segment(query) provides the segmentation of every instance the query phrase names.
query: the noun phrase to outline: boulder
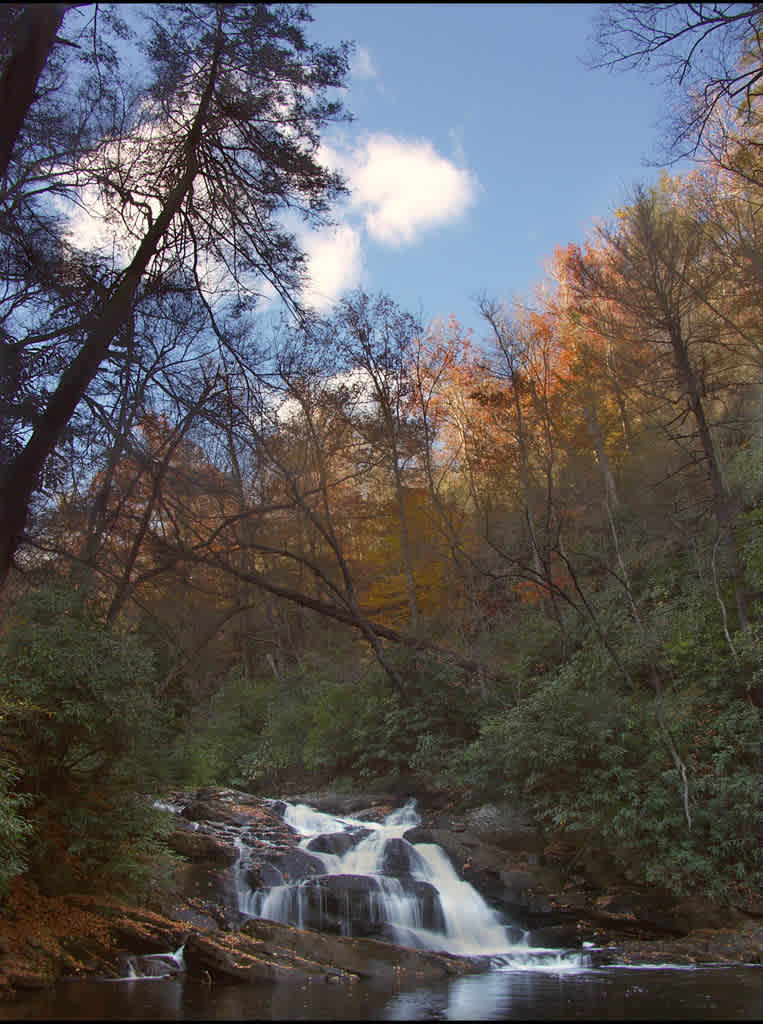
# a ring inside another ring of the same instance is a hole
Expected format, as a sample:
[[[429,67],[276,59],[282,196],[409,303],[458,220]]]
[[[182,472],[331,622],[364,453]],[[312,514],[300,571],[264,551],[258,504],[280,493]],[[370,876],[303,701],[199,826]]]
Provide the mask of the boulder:
[[[325,873],[325,866],[320,858],[300,848],[294,848],[286,851],[279,851],[272,855],[263,854],[262,858],[265,863],[269,863],[278,870],[281,876],[281,880],[278,884],[295,882],[308,877]]]
[[[525,809],[518,804],[505,802],[500,804],[487,804],[468,812],[464,818],[465,828],[481,841],[507,850],[524,851],[542,851],[544,843],[541,831],[536,827]]]
[[[580,945],[580,938],[577,926],[573,921],[560,924],[550,925],[531,930],[528,937],[531,946],[559,949],[576,947]]]
[[[186,805],[181,813],[184,818],[194,821],[211,821],[238,826],[246,824],[248,815],[232,811],[224,802],[216,800],[197,800],[192,801]]]
[[[376,810],[381,806],[385,807],[387,813],[398,803],[393,794],[341,794],[329,792],[317,794],[305,794],[294,797],[294,802],[307,804],[316,810],[333,815],[359,817],[358,812],[372,809]]]
[[[184,961],[189,971],[198,976],[209,975],[213,980],[253,984],[264,982],[277,983],[319,980],[354,980],[350,972],[341,969],[328,962],[322,963],[306,959],[292,948],[274,943],[266,944],[262,939],[239,932],[234,934],[217,932],[209,934],[191,933],[184,948]]]
[[[363,838],[370,834],[370,830],[363,829],[352,832],[339,832],[319,835],[309,841],[306,845],[306,849],[314,853],[327,853],[342,857]]]
[[[182,828],[178,828],[167,838],[168,845],[174,850],[191,860],[208,860],[219,864],[228,865],[234,863],[238,857],[238,852],[234,846],[209,833]]]
[[[417,911],[416,917],[421,927],[435,931],[443,931],[444,919],[437,889],[430,884],[410,877],[398,880],[387,879],[371,876],[346,874],[342,875],[324,875],[308,879],[292,892],[295,910],[305,927],[316,930],[356,936],[372,936],[382,934],[397,899],[414,901]]]
[[[246,871],[244,877],[252,890],[281,885],[283,881],[282,875],[278,868],[268,862],[262,861],[252,864]]]
[[[403,837],[407,842],[414,844],[432,844],[435,842],[432,831],[427,826],[416,826],[404,832]]]
[[[264,948],[271,950],[286,949],[294,952],[306,959],[321,964],[330,964],[342,970],[363,977],[389,981],[398,981],[408,976],[420,979],[433,979],[455,975],[480,972],[488,969],[488,962],[472,958],[463,958],[450,954],[412,949],[373,939],[344,937],[298,929],[294,927],[260,919],[251,919],[242,926],[242,933],[261,940]]]
[[[189,930],[184,923],[172,920],[151,912],[134,908],[120,907],[115,906],[110,924],[110,930],[120,948],[139,954],[162,953],[179,948],[183,943]]]
[[[403,838],[393,838],[385,841],[376,870],[381,874],[397,878],[408,876],[423,868],[423,860],[409,841]]]

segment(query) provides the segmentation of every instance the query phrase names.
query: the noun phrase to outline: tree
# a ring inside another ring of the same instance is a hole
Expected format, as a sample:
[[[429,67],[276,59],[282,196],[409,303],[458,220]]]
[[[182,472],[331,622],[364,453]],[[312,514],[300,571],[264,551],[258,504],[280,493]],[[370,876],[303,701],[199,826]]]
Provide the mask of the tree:
[[[156,750],[168,734],[166,709],[157,698],[154,655],[135,637],[108,630],[82,603],[69,586],[60,583],[26,596],[18,604],[0,636],[0,685],[3,693],[2,746],[18,765],[27,818],[36,826],[33,844],[26,857],[48,893],[80,884],[104,869],[135,870],[134,855],[146,847],[153,812],[138,790],[156,783],[163,772]]]
[[[294,296],[302,278],[304,258],[292,236],[279,225],[278,214],[288,208],[314,224],[325,220],[330,202],[344,189],[340,178],[317,162],[321,128],[344,115],[340,104],[326,97],[329,90],[341,86],[348,67],[348,47],[326,48],[308,44],[301,26],[311,18],[304,8],[261,4],[252,6],[179,4],[146,9],[149,32],[145,45],[150,80],[147,88],[130,98],[121,129],[84,153],[67,153],[68,163],[58,174],[59,188],[72,203],[85,194],[100,205],[107,220],[117,224],[123,255],[102,268],[100,284],[87,291],[69,319],[53,332],[50,292],[21,303],[5,327],[16,332],[8,344],[21,352],[30,350],[29,336],[46,338],[60,365],[52,380],[38,372],[31,383],[40,400],[31,426],[5,464],[0,481],[0,579],[4,579],[23,536],[32,495],[39,486],[41,472],[101,368],[109,363],[117,337],[129,348],[131,313],[146,291],[156,294],[169,284],[195,294],[209,312],[210,326],[223,347],[229,340],[222,312],[239,316],[253,305],[264,280],[295,310]],[[61,335],[67,339],[67,352],[55,348]]]
[[[72,5],[66,4],[41,3],[22,5],[8,5],[5,14],[7,21],[5,27],[8,51],[0,83],[0,108],[4,113],[2,129],[0,133],[0,180],[5,184],[12,153],[28,112],[35,100],[38,81],[56,43],[56,35],[65,14]]]
[[[763,80],[763,5],[759,3],[621,3],[605,5],[597,20],[595,37],[599,52],[590,62],[592,67],[623,68],[649,68],[655,66],[663,72],[667,81],[688,93],[688,102],[672,123],[668,147],[675,159],[688,154],[695,155],[703,144],[710,124],[721,107],[727,105],[738,108],[744,122],[752,122],[759,99],[760,84]],[[745,49],[750,59],[740,64],[740,58]]]
[[[577,271],[579,297],[583,301],[600,298],[613,303],[618,310],[621,337],[646,339],[653,351],[670,353],[675,391],[672,400],[682,411],[675,416],[680,423],[687,414],[694,422],[702,460],[711,491],[712,506],[734,591],[740,625],[748,625],[746,592],[734,532],[731,504],[704,401],[700,359],[702,344],[717,334],[718,326],[706,312],[699,296],[712,295],[717,283],[717,266],[708,257],[702,225],[686,216],[670,197],[665,184],[662,190],[638,189],[630,207],[620,213],[618,227],[601,231],[611,259],[607,265],[580,260]]]
[[[405,468],[420,447],[420,439],[413,413],[413,398],[408,365],[413,344],[422,327],[410,315],[399,309],[388,296],[381,295],[373,299],[361,291],[344,300],[329,330],[328,342],[340,357],[342,370],[351,375],[360,374],[360,387],[367,387],[372,411],[355,417],[371,449],[378,452],[392,479],[399,523],[401,553],[405,570],[411,629],[415,631],[420,623],[409,517],[406,505]]]

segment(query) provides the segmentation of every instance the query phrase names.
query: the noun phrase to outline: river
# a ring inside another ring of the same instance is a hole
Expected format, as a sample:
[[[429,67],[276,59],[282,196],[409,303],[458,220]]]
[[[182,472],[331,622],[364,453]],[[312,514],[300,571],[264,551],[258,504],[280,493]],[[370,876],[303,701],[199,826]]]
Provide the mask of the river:
[[[412,804],[397,811],[380,824],[320,814],[303,805],[286,805],[284,818],[300,836],[304,855],[317,860],[324,874],[299,880],[278,876],[265,891],[251,892],[246,883],[247,850],[242,843],[240,861],[232,868],[233,895],[243,916],[261,916],[305,926],[304,915],[315,914],[315,885],[342,885],[342,879],[368,878],[369,889],[337,923],[345,934],[351,934],[360,913],[371,914],[379,927],[390,929],[400,944],[491,958],[485,973],[424,983],[410,981],[384,985],[363,979],[351,984],[204,984],[189,977],[135,978],[109,981],[75,980],[60,983],[48,991],[24,995],[12,1003],[0,1003],[0,1019],[49,1020],[439,1020],[576,1019],[665,1020],[760,1019],[763,1008],[763,968],[759,966],[707,966],[687,967],[600,963],[593,949],[547,950],[531,946],[503,925],[472,887],[458,878],[440,848],[426,843],[411,845],[401,837],[419,819]],[[340,853],[326,853],[326,838],[338,845]],[[318,911],[325,915],[327,903],[324,889]],[[421,908],[429,900],[429,922]]]
[[[54,989],[26,996],[13,1003],[0,1004],[0,1019],[55,1020],[524,1020],[760,1020],[763,1003],[763,967],[643,968],[609,967],[558,973],[533,971],[497,970],[448,981],[392,990],[362,980],[351,986],[313,985],[295,986],[233,985],[208,987],[186,979],[59,983]]]

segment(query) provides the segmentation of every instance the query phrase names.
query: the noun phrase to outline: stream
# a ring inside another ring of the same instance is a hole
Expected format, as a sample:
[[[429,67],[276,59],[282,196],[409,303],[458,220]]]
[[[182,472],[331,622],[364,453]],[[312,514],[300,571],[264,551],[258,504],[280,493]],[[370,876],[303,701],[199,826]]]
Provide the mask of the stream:
[[[390,1020],[591,1019],[759,1019],[763,1005],[763,968],[756,966],[681,967],[608,963],[593,947],[571,950],[547,949],[529,945],[526,933],[498,916],[469,884],[460,879],[444,852],[432,843],[409,843],[403,835],[420,821],[412,801],[379,823],[321,813],[301,804],[284,804],[283,819],[302,838],[290,853],[275,852],[252,888],[252,846],[245,827],[228,827],[240,855],[228,871],[228,894],[240,919],[258,917],[346,936],[366,936],[416,948],[484,958],[485,972],[424,983],[412,980],[383,984],[367,980],[339,987],[325,984],[255,984],[206,985],[177,973],[182,966],[182,949],[148,957],[126,958],[125,978],[112,981],[68,981],[0,1006],[0,1019]]]

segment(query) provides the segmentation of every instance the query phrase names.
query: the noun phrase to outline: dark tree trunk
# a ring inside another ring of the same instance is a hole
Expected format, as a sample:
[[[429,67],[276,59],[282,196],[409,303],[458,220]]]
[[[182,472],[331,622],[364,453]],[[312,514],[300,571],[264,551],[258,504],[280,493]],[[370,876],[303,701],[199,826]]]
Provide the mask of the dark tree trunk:
[[[0,82],[0,111],[2,115],[0,122],[0,183],[5,181],[13,149],[20,133],[28,111],[35,99],[38,80],[55,43],[56,35],[65,14],[73,4],[26,4],[15,27],[15,37],[9,59]]]
[[[675,362],[681,384],[685,392],[687,401],[696,422],[701,446],[705,458],[713,496],[713,506],[722,546],[725,552],[729,574],[733,584],[740,626],[744,628],[749,624],[745,588],[734,535],[731,508],[701,398],[700,389],[690,362],[680,324],[674,322],[669,325],[669,333]]]
[[[16,551],[23,538],[31,497],[38,485],[43,468],[75,411],[108,354],[113,339],[132,313],[136,295],[142,278],[191,188],[198,172],[197,151],[217,74],[220,52],[218,40],[206,86],[185,144],[186,162],[182,175],[169,193],[161,211],[144,237],[132,261],[123,274],[119,283],[98,309],[83,322],[84,341],[76,357],[64,371],[25,448],[4,468],[0,477],[0,591],[4,585]]]

